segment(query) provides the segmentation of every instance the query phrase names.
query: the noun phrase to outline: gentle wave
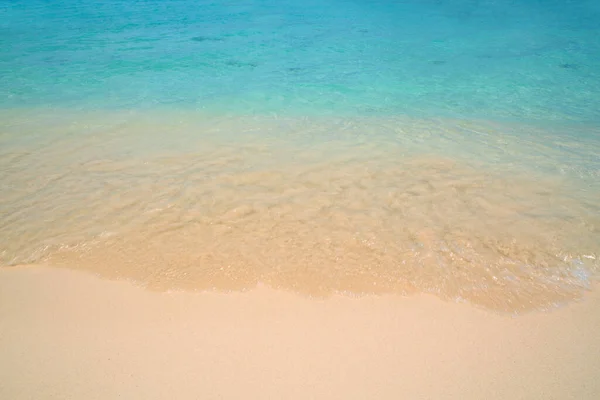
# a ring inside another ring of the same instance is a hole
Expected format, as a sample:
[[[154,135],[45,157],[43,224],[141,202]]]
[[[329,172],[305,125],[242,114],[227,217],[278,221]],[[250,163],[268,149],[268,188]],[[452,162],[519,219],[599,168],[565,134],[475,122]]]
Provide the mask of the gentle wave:
[[[56,111],[44,116],[15,112],[4,115],[0,164],[2,187],[0,229],[1,257],[5,265],[33,262],[90,270],[111,278],[127,278],[156,289],[248,289],[260,283],[318,296],[333,293],[402,293],[425,292],[498,310],[513,311],[542,308],[579,297],[598,273],[600,252],[599,169],[597,136],[582,134],[579,138],[545,130],[472,121],[418,120],[407,118],[342,118],[220,117],[189,113],[120,113],[74,114]],[[45,142],[38,135],[43,118],[43,134],[53,139]]]

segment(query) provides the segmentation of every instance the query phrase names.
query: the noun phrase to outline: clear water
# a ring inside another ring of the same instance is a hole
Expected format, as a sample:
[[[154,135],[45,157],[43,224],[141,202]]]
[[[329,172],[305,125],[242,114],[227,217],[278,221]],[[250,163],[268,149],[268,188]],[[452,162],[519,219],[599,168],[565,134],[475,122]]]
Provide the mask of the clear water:
[[[5,266],[33,262],[91,270],[110,277],[127,278],[155,288],[246,289],[260,283],[321,296],[333,292],[368,293],[423,291],[492,308],[512,311],[544,307],[579,297],[600,270],[600,3],[593,1],[472,0],[444,1],[195,1],[189,0],[103,1],[77,0],[57,2],[13,0],[0,3],[0,259]]]
[[[399,113],[491,118],[600,120],[597,95],[600,90],[600,6],[594,1],[459,0],[371,1],[163,1],[30,1],[2,2],[2,103],[5,107],[49,105],[74,108],[132,108],[164,106],[242,113],[344,114]]]

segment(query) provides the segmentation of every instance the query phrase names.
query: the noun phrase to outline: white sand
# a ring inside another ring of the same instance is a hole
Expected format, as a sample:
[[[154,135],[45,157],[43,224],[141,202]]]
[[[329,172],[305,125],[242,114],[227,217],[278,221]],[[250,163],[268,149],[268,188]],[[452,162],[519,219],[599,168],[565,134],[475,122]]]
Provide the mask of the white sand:
[[[356,299],[338,296],[324,300],[314,300],[262,288],[246,293],[155,293],[138,288],[128,283],[102,280],[88,274],[37,267],[0,269],[0,399],[162,399],[265,398],[309,399],[600,399],[600,295],[591,294],[583,301],[549,313],[535,313],[515,318],[496,315],[467,305],[446,303],[430,296],[375,296]]]

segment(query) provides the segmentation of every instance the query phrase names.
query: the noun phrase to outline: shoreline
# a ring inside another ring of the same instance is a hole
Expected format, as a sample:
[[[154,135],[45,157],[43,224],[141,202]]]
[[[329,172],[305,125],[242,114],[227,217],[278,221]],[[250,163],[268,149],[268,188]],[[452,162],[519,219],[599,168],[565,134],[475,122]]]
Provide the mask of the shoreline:
[[[600,343],[596,340],[600,325],[600,292],[588,292],[583,300],[548,312],[533,312],[517,317],[501,315],[465,304],[447,303],[431,295],[346,297],[338,294],[325,299],[312,299],[285,292],[261,287],[245,292],[148,292],[125,281],[105,280],[84,272],[35,266],[0,268],[0,397],[14,399],[41,398],[86,399],[133,398],[347,398],[532,399],[596,399],[600,394]]]
[[[249,288],[262,281],[271,286],[316,295],[338,292],[403,294],[418,290],[506,311],[523,311],[573,299],[600,268],[597,261],[585,257],[598,254],[599,233],[595,200],[600,196],[594,152],[596,141],[590,138],[590,145],[533,130],[503,129],[481,122],[423,121],[401,117],[384,120],[302,119],[272,117],[223,119],[180,114],[144,114],[131,117],[99,113],[82,118],[58,113],[40,126],[43,119],[15,116],[3,138],[10,145],[0,151],[3,183],[9,189],[0,202],[6,216],[2,218],[0,265],[42,262],[139,282],[162,289]]]

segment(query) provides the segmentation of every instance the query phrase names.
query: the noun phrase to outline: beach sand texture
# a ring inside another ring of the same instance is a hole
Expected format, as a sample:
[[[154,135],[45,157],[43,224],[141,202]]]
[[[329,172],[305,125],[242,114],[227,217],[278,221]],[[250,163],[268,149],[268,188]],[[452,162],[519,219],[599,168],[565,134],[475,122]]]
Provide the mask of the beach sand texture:
[[[331,297],[326,299],[312,299],[266,288],[231,293],[151,292],[125,282],[102,280],[88,273],[31,266],[0,270],[0,399],[164,399],[266,399],[271,398],[308,399],[597,399],[600,394],[600,344],[597,333],[600,327],[599,293],[589,292],[583,300],[548,313],[535,312],[517,317],[496,314],[467,305],[444,302],[430,295],[402,296]]]

